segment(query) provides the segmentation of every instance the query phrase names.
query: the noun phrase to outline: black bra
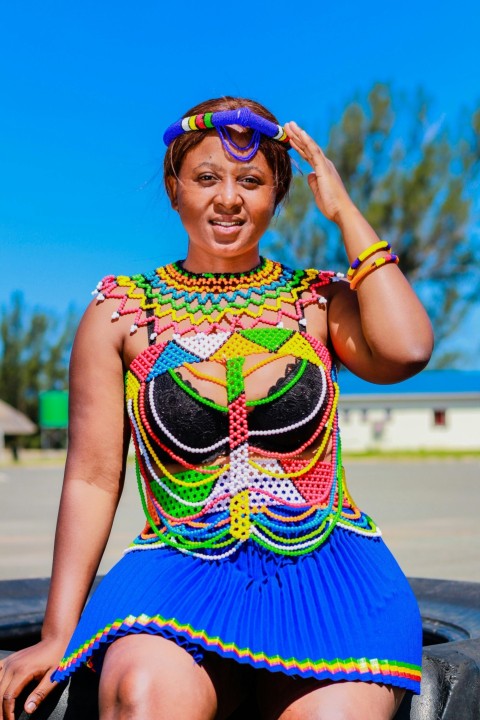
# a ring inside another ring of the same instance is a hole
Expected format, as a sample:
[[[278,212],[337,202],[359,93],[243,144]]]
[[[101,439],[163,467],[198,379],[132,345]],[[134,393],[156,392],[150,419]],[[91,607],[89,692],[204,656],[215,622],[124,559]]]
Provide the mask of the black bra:
[[[172,462],[172,456],[163,449],[157,440],[174,454],[179,452],[178,444],[169,438],[164,428],[175,438],[191,448],[180,452],[183,459],[192,464],[204,463],[229,452],[228,414],[206,404],[183,389],[169,371],[151,379],[145,398],[145,413],[153,435],[149,438],[161,463]],[[256,405],[248,415],[249,443],[252,450],[256,447],[266,451],[281,452],[295,451],[311,438],[323,417],[329,401],[323,373],[318,367],[306,361],[299,361],[288,366],[285,373],[269,391],[267,397],[272,397],[281,390],[298,374],[298,378],[289,389],[265,403]],[[202,450],[216,444],[225,439],[213,452]],[[190,451],[196,447],[200,449],[196,452]]]

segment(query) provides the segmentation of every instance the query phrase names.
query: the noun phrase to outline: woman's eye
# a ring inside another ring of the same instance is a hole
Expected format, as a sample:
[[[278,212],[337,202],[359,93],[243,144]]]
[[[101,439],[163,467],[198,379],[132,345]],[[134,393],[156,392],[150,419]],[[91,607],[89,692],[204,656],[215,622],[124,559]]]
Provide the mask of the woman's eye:
[[[215,176],[206,172],[198,177],[198,180],[202,182],[212,182],[216,180]]]
[[[260,184],[260,180],[259,182],[258,178],[251,176],[247,176],[249,177],[242,178],[241,181],[242,183],[255,185],[259,185]]]

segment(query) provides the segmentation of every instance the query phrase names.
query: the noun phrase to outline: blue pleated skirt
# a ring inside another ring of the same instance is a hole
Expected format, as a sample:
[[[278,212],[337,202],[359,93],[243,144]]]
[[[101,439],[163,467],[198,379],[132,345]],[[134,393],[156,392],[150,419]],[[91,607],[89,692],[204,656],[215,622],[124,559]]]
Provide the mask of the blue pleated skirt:
[[[132,633],[157,634],[181,644],[199,663],[207,650],[255,667],[300,677],[314,677],[320,680],[361,680],[385,683],[419,692],[422,639],[421,621],[417,604],[406,578],[380,537],[368,537],[337,527],[322,547],[303,556],[289,557],[275,554],[248,540],[231,557],[209,561],[189,556],[170,548],[138,549],[127,552],[105,577],[88,603],[66,651],[64,659],[51,678],[58,681],[65,679],[84,663],[99,670],[106,649],[116,638]]]

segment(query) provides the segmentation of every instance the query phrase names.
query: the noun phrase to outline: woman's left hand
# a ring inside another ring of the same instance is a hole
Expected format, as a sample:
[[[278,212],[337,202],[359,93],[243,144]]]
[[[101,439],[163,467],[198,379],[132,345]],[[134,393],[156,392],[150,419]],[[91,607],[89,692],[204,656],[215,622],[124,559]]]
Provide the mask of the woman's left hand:
[[[308,176],[308,182],[314,196],[317,206],[325,217],[335,222],[340,221],[340,216],[345,210],[350,209],[354,206],[334,165],[325,155],[316,142],[302,129],[294,121],[286,123],[284,127],[292,147],[299,153],[301,157],[309,163],[313,170]]]

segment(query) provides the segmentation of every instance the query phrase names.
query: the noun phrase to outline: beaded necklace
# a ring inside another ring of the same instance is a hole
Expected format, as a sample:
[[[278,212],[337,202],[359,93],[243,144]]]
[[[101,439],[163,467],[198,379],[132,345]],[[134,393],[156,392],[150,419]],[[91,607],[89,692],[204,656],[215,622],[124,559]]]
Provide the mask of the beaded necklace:
[[[133,335],[141,325],[152,324],[155,338],[163,325],[162,320],[167,317],[171,322],[168,327],[186,320],[194,327],[206,321],[210,324],[220,323],[226,317],[233,327],[252,327],[252,321],[262,320],[262,325],[283,327],[283,319],[288,317],[304,325],[304,307],[313,303],[325,304],[325,298],[318,292],[320,288],[342,277],[332,272],[318,273],[317,269],[293,270],[277,262],[262,258],[260,264],[249,272],[229,274],[195,274],[184,269],[181,261],[174,262],[151,273],[128,276],[107,276],[98,284],[94,293],[98,303],[110,297],[121,301],[112,316],[113,320],[126,315],[134,315],[130,331]],[[268,311],[276,315],[275,321],[262,315]],[[301,295],[307,291],[310,297],[301,299]],[[129,305],[128,300],[135,300],[135,306]]]
[[[336,525],[364,534],[378,534],[373,522],[357,508],[346,491],[343,480],[337,411],[338,391],[335,368],[326,347],[306,332],[305,308],[312,304],[325,304],[321,289],[339,278],[334,273],[292,269],[262,257],[260,264],[247,273],[198,275],[185,270],[180,260],[145,275],[107,277],[96,287],[97,302],[113,299],[118,303],[111,320],[133,314],[131,333],[146,325],[149,329],[150,345],[134,359],[126,375],[126,400],[137,457],[137,479],[148,526],[129,549],[133,551],[169,546],[207,560],[223,558],[233,554],[243,542],[253,541],[281,555],[303,555],[324,543]],[[166,377],[197,406],[226,418],[225,433],[200,448],[195,440],[195,427],[188,436],[177,437],[171,430],[156,399],[156,383]],[[249,425],[249,409],[284,400],[301,379],[307,366],[314,366],[322,379],[322,393],[312,400],[310,410],[286,426],[254,431]],[[296,358],[300,366],[273,395],[249,401],[245,389],[245,379],[278,358]],[[292,451],[267,451],[261,447],[260,438],[291,433],[313,421],[315,429]],[[186,383],[178,372],[184,367],[193,377],[224,387],[226,403],[211,400]],[[223,458],[209,463],[186,460],[197,453],[201,457],[212,453]],[[297,321],[299,330],[284,327],[284,318]],[[332,452],[332,462],[321,461],[328,443]],[[212,373],[212,363],[223,367],[224,378]],[[245,358],[257,355],[259,360],[245,370]],[[183,467],[180,472],[170,472],[170,461]],[[309,460],[301,455],[312,447]],[[168,329],[168,339],[158,341]]]

